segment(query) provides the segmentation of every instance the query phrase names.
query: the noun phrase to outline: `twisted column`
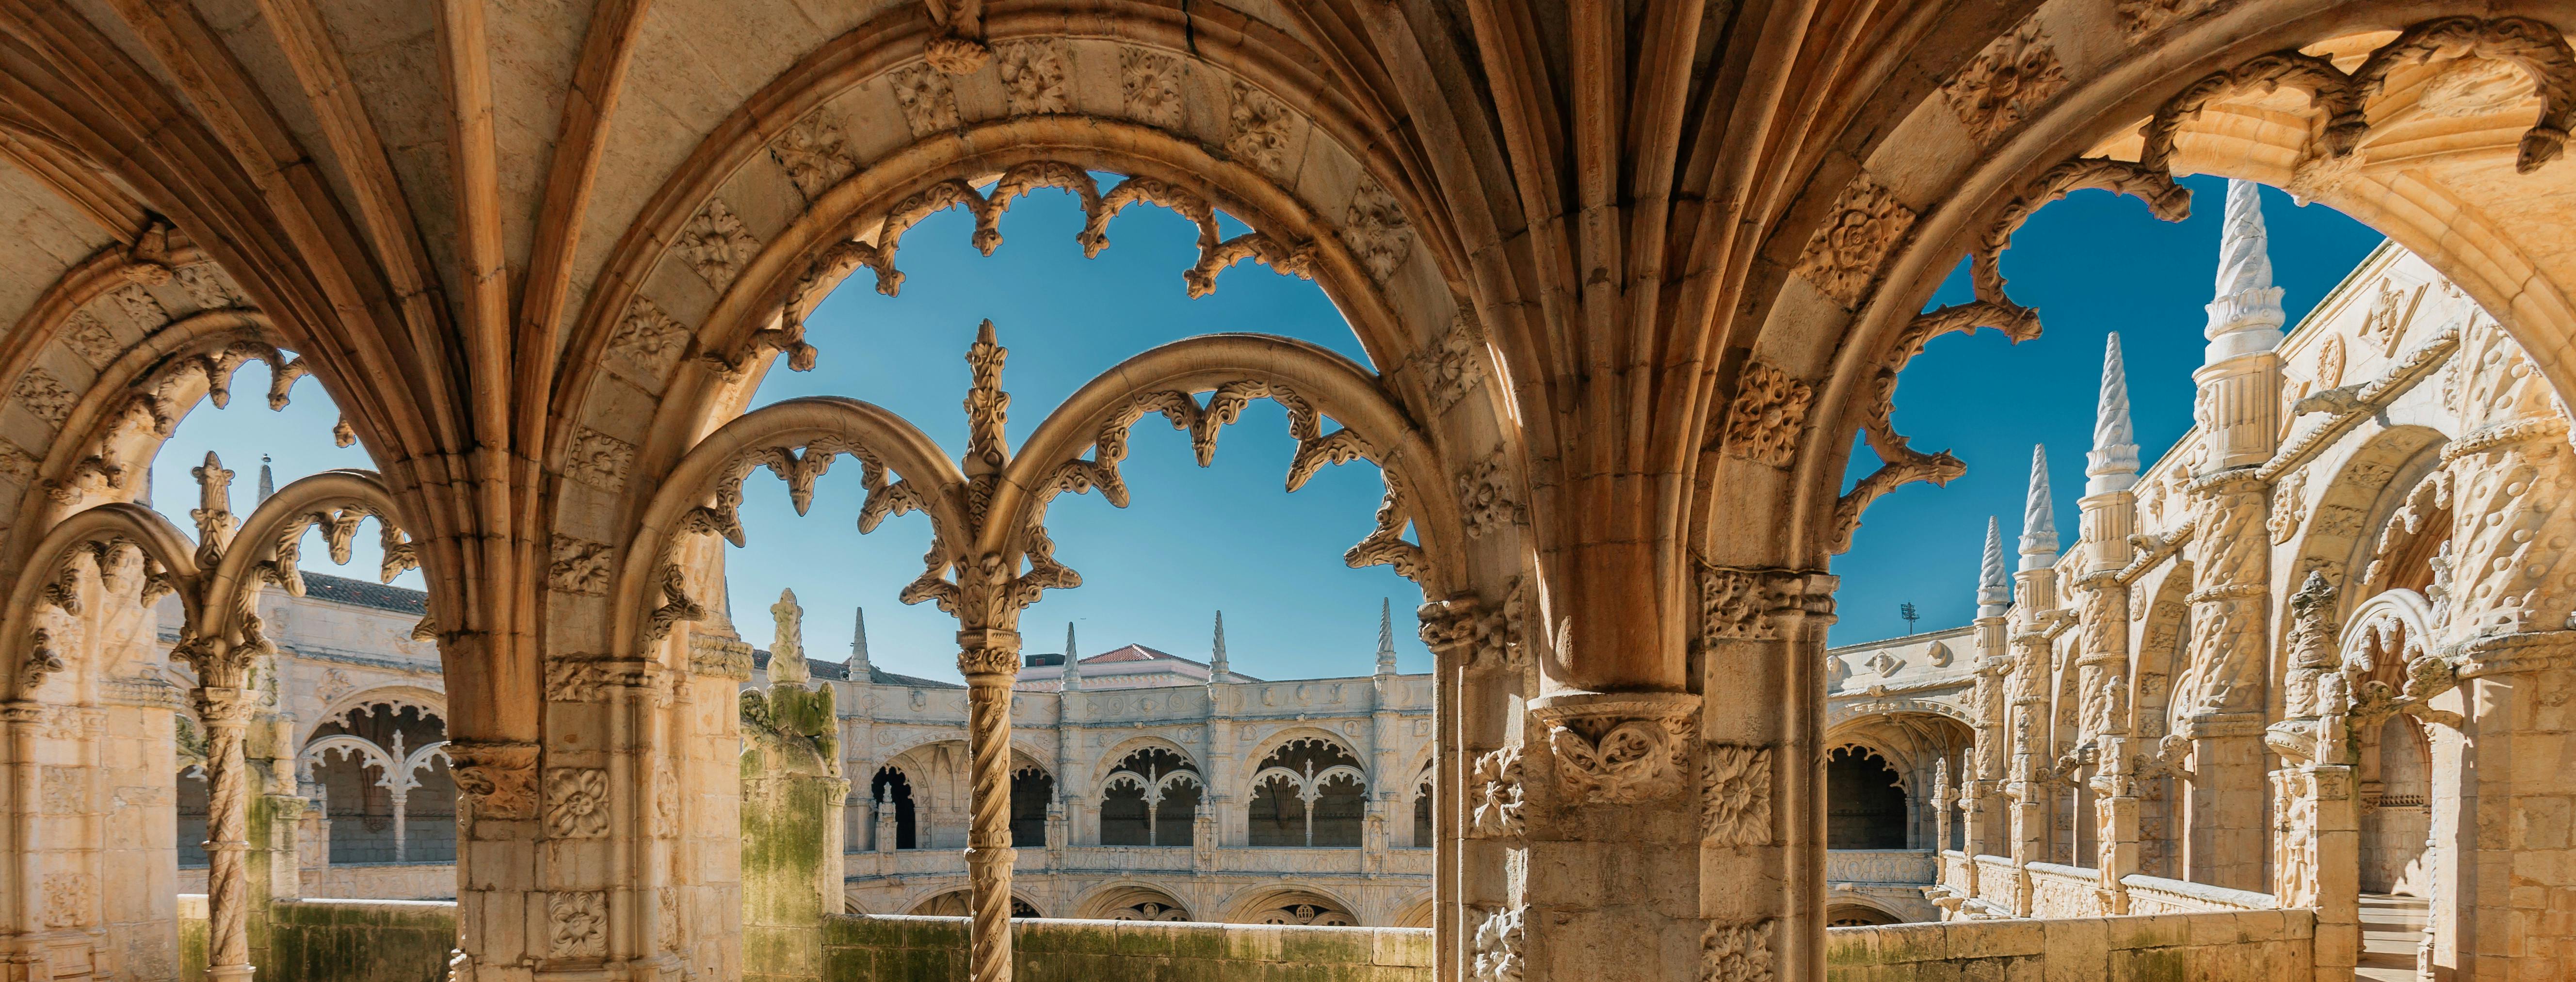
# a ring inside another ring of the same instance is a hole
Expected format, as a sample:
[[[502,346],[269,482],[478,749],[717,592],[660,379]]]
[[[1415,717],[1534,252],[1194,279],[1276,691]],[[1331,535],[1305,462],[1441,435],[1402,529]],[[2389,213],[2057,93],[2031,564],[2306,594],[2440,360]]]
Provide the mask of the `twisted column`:
[[[1012,977],[1011,882],[1015,853],[1011,845],[1010,798],[1011,699],[1018,666],[1019,636],[1013,631],[988,629],[959,631],[959,667],[968,684],[969,769],[972,776],[967,860],[969,865],[972,917],[970,948],[970,982],[1007,982]]]
[[[208,840],[203,844],[209,858],[208,980],[248,980],[254,972],[250,959],[248,928],[249,883],[246,864],[248,811],[245,734],[257,694],[240,688],[202,687],[193,692],[199,714],[207,729],[207,766],[209,791]]]

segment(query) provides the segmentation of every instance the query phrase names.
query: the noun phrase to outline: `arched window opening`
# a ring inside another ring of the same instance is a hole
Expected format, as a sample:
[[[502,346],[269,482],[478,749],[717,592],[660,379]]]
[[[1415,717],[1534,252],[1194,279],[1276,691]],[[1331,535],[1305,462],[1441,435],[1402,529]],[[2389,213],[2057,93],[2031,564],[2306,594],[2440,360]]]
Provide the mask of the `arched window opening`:
[[[1300,738],[1284,744],[1264,760],[1256,772],[1249,812],[1248,842],[1253,846],[1324,847],[1359,847],[1366,808],[1366,778],[1355,757],[1335,742],[1319,738]]]
[[[1434,841],[1432,781],[1427,776],[1416,788],[1412,808],[1413,813],[1411,846],[1415,848],[1430,848]]]
[[[875,834],[881,837],[892,831],[894,849],[918,849],[916,834],[916,809],[910,782],[902,770],[892,767],[880,768],[871,782],[870,790],[875,812]],[[880,837],[876,847],[881,850],[887,847]]]
[[[1017,847],[1045,847],[1049,803],[1054,800],[1055,786],[1054,778],[1035,766],[1018,768],[1012,775],[1011,794],[1013,844]]]
[[[1101,797],[1101,844],[1133,846],[1191,846],[1195,844],[1195,823],[1202,790],[1196,766],[1186,758],[1163,748],[1147,748],[1130,754],[1111,772]]]
[[[1838,747],[1829,754],[1826,767],[1827,841],[1828,849],[1905,849],[1906,800],[1895,769],[1874,751],[1857,747]]]
[[[1290,892],[1266,899],[1251,917],[1252,922],[1267,925],[1322,926],[1358,926],[1358,920],[1340,904],[1310,893]]]
[[[2428,896],[2430,884],[2425,858],[2431,822],[2431,758],[2423,726],[2409,715],[2393,715],[2376,728],[2376,781],[2364,779],[2362,799],[2359,887],[2362,893]]]
[[[445,863],[455,860],[454,785],[441,750],[445,740],[444,720],[438,714],[412,706],[380,703],[359,707],[317,726],[298,759],[308,795],[322,804],[323,833],[333,864]]]

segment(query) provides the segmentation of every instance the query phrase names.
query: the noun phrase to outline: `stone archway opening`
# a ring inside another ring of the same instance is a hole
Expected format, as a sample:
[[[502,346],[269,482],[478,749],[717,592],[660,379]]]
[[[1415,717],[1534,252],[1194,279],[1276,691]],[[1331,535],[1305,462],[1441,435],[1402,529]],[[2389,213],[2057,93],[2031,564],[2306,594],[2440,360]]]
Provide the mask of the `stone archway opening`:
[[[1827,849],[1888,850],[1908,848],[1908,821],[1907,798],[1896,769],[1875,751],[1861,746],[1836,747],[1826,758]]]

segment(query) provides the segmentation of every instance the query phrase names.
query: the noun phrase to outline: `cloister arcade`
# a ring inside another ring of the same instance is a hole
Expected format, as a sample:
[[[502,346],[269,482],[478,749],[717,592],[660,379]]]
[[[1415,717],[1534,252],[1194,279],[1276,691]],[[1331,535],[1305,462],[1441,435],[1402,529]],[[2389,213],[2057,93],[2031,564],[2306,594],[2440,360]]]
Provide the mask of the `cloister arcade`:
[[[968,918],[961,968],[979,982],[1070,964],[1015,948],[1016,773],[1074,786],[1013,738],[1023,612],[1083,579],[1047,529],[1066,494],[1124,504],[1131,430],[1159,415],[1206,461],[1249,403],[1277,403],[1295,445],[1287,491],[1331,464],[1378,467],[1384,503],[1350,522],[1349,564],[1389,566],[1422,588],[1431,736],[1432,897],[1416,971],[1445,979],[1817,979],[1873,934],[1830,935],[1826,642],[1841,552],[1875,499],[1967,466],[1911,447],[1892,419],[1900,373],[1933,337],[1981,327],[2037,338],[2042,318],[2009,295],[2000,258],[2035,209],[2080,190],[2122,192],[2166,219],[2195,207],[2178,174],[2267,183],[2366,221],[2454,290],[2443,317],[2326,361],[2284,342],[2251,275],[2213,303],[2195,441],[2151,468],[2104,466],[2073,550],[2026,522],[2016,572],[1977,620],[1972,740],[1941,739],[1931,800],[1961,801],[1954,914],[2269,921],[2240,977],[2352,971],[2347,880],[2433,894],[2425,971],[2452,979],[2554,979],[2576,960],[2565,822],[2576,794],[2564,771],[2576,530],[2564,394],[2576,385],[2568,130],[2576,121],[2576,14],[2540,0],[2009,0],[1999,3],[1025,2],[432,3],[0,2],[0,269],[0,594],[2,963],[13,978],[170,977],[182,720],[203,740],[208,978],[265,971],[303,744],[264,698],[264,592],[300,593],[306,541],[342,557],[372,522],[388,576],[417,567],[446,688],[436,755],[384,740],[386,791],[443,767],[456,789],[452,979],[810,977],[843,904],[756,829],[808,828],[791,804],[849,798],[831,701],[775,651],[761,690],[722,587],[750,472],[774,474],[799,510],[840,456],[863,475],[863,527],[916,514],[929,548],[904,597],[954,619],[967,731],[938,768],[867,774],[917,844],[966,849],[969,878],[907,908]],[[1000,329],[973,342],[962,445],[854,394],[751,404],[765,374],[823,359],[805,321],[844,282],[896,293],[906,232],[954,208],[989,252],[1014,201],[1040,189],[1080,201],[1088,253],[1139,203],[1186,218],[1199,244],[1178,288],[1202,296],[1259,267],[1312,279],[1345,317],[1366,359],[1274,335],[1212,333],[1139,352],[1012,430]],[[246,360],[319,381],[375,467],[308,476],[237,514],[223,462],[207,457],[188,525],[145,507],[136,467]],[[1370,756],[1318,742],[1198,787],[1245,794],[1263,842],[1384,835],[1413,775],[1387,740]],[[1300,929],[1351,922],[1357,899],[1268,887],[1225,898],[1219,918]],[[1949,923],[1942,962],[2024,957],[1994,925]],[[1855,740],[1900,790],[1922,785],[1903,748]],[[1134,784],[1154,841],[1168,773]],[[1974,298],[1924,309],[1963,259]],[[1883,465],[1845,487],[1856,435]],[[179,623],[167,646],[146,624],[166,597]],[[367,752],[327,734],[319,768]]]

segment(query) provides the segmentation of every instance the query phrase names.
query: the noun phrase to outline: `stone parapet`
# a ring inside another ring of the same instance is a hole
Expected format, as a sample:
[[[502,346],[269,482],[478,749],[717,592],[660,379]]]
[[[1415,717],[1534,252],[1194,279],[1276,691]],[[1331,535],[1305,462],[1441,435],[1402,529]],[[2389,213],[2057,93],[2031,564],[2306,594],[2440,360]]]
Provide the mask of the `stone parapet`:
[[[267,958],[257,965],[259,979],[269,982],[434,982],[446,978],[457,933],[457,903],[448,901],[350,900],[280,900],[269,904],[269,948]],[[181,949],[181,978],[193,978],[204,969],[208,911],[203,894],[182,894],[178,908]]]
[[[1149,978],[1171,982],[1289,982],[1428,982],[1432,975],[1433,931],[1421,929],[1023,919],[1012,922],[1017,982],[1093,982],[1100,979]],[[891,982],[942,982],[965,977],[967,919],[958,917],[834,916],[825,923],[825,977]]]
[[[2121,881],[2128,891],[2133,912],[2148,913],[2263,910],[2278,908],[2278,901],[2271,894],[2141,875],[2130,875]]]
[[[2309,975],[2315,920],[2307,910],[2266,910],[2042,920],[2011,919],[1828,929],[1825,950],[1828,982],[1905,982],[1967,978],[2192,979],[2213,982],[2265,982]]]

